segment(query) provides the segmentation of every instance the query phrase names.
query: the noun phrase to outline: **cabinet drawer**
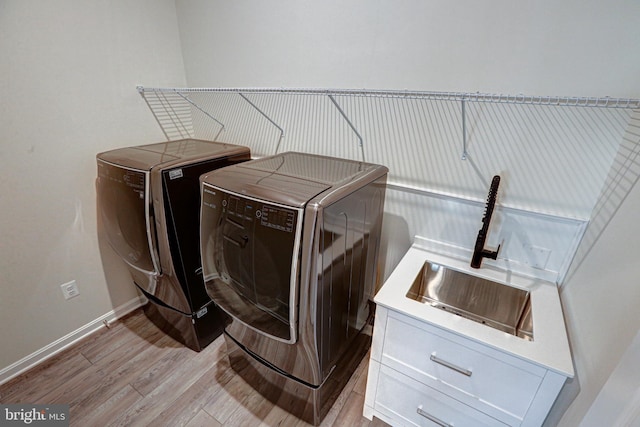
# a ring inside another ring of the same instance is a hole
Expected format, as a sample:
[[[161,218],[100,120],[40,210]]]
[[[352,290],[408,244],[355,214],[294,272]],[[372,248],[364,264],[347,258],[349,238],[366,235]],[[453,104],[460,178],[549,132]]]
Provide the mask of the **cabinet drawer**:
[[[505,417],[495,414],[496,409],[503,412],[510,418],[523,419],[542,381],[542,375],[535,375],[535,368],[529,371],[516,366],[525,362],[515,360],[511,364],[508,356],[500,360],[486,353],[480,352],[460,343],[446,338],[446,334],[436,334],[389,316],[387,322],[384,345],[382,352],[382,364],[389,366],[425,384],[463,401],[475,401],[474,406],[502,419]]]
[[[381,366],[375,403],[375,410],[392,420],[399,425],[408,425],[428,427],[435,426],[460,426],[481,427],[489,426],[496,427],[506,427],[503,423],[464,404],[432,388],[403,375],[385,366]]]

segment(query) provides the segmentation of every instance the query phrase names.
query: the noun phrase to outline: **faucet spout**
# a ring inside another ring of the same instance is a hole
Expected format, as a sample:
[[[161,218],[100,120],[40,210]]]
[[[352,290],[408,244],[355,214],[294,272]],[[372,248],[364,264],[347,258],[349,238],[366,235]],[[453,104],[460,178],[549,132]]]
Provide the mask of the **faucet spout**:
[[[490,223],[496,200],[497,193],[500,181],[500,175],[495,175],[492,180],[487,200],[484,216],[482,220],[483,224],[481,229],[479,230],[470,264],[472,268],[481,268],[482,258],[487,258],[495,260],[497,257],[500,246],[494,251],[485,249],[485,243]]]

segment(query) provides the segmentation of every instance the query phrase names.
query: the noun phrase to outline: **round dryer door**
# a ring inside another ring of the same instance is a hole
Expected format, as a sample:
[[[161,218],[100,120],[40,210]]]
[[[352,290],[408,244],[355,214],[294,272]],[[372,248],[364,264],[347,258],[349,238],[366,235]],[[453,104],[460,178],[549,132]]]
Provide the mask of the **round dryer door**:
[[[138,270],[153,272],[157,271],[151,254],[150,245],[148,211],[146,177],[145,172],[124,168],[104,162],[98,161],[97,193],[99,214],[105,229],[107,240],[116,253],[127,263]]]

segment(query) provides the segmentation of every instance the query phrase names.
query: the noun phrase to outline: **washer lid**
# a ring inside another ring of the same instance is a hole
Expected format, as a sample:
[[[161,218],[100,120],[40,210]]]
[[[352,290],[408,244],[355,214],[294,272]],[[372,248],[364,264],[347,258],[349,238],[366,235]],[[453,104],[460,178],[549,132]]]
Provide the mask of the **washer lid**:
[[[243,165],[243,167],[289,177],[302,179],[330,186],[335,186],[343,182],[352,180],[353,178],[370,170],[374,169],[376,165],[369,164],[351,160],[294,152],[288,152],[278,155],[255,160]]]
[[[295,207],[302,207],[317,195],[333,188],[342,186],[382,167],[375,165],[356,161],[295,152],[288,152],[274,156],[258,159],[210,172],[202,177],[202,181],[220,188],[260,199],[273,201]]]
[[[149,170],[158,165],[169,166],[173,164],[178,165],[185,162],[190,162],[212,158],[230,156],[246,152],[248,157],[249,150],[247,147],[217,142],[192,139],[183,139],[139,146],[116,149],[98,154],[97,157],[114,164],[141,170]]]

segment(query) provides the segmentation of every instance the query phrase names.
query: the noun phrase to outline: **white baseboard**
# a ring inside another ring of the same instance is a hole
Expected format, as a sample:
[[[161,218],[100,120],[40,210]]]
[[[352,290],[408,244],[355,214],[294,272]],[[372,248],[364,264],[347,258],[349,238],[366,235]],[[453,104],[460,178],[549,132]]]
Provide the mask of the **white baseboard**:
[[[131,312],[145,303],[146,299],[142,297],[138,297],[127,302],[59,339],[14,363],[0,370],[0,386],[24,372],[41,363],[87,336],[95,332],[101,328]]]

